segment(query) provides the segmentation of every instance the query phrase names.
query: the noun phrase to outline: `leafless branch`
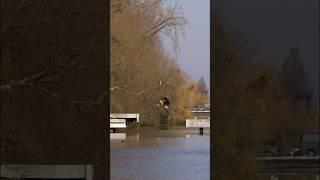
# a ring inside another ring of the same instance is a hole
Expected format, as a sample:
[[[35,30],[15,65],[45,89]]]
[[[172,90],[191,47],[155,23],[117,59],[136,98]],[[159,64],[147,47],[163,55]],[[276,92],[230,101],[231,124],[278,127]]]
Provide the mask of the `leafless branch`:
[[[35,22],[21,23],[11,23],[12,26],[20,27],[27,26],[31,26],[43,24],[49,22],[56,20],[57,20],[63,17],[62,15],[54,17],[50,18],[47,18],[41,19]]]
[[[120,90],[126,92],[128,94],[135,96],[139,96],[145,93],[145,91],[136,92],[132,92],[128,90],[123,88],[119,88]]]
[[[26,4],[27,0],[21,0],[17,7],[17,8],[14,13],[12,17],[9,19],[8,23],[3,25],[1,29],[2,33],[3,32],[10,26],[11,26],[11,25],[17,16],[18,12],[24,7],[25,7],[25,2]]]
[[[124,84],[123,84],[110,88],[110,91],[115,91],[113,90],[119,89],[123,87],[127,87],[129,85],[126,83]]]
[[[56,92],[51,91],[45,88],[40,86],[36,86],[40,91],[47,95],[52,97],[53,98],[61,100],[65,102],[70,103],[75,106],[78,110],[82,110],[90,106],[94,105],[98,105],[102,103],[103,103],[104,100],[107,94],[107,92],[102,93],[99,97],[94,100],[89,100],[91,101],[85,100],[81,100],[83,101],[77,100],[73,100],[75,99],[68,98],[56,93]]]
[[[23,79],[16,81],[11,81],[7,84],[3,85],[0,86],[0,90],[3,91],[12,91],[14,87],[22,86],[26,86],[31,84],[28,84],[29,78],[23,78]]]
[[[13,91],[14,88],[22,86],[36,87],[37,88],[43,93],[54,98],[59,99],[72,104],[78,108],[80,110],[81,110],[92,105],[99,104],[101,104],[103,100],[106,95],[106,92],[101,95],[97,100],[85,101],[80,101],[71,99],[58,94],[58,93],[49,90],[39,85],[38,82],[49,82],[55,79],[63,74],[74,66],[78,64],[82,56],[83,57],[89,50],[89,49],[93,48],[95,44],[94,40],[90,46],[85,50],[87,51],[82,51],[73,62],[68,64],[63,60],[62,60],[57,63],[50,66],[49,66],[43,70],[28,77],[23,77],[22,79],[14,81],[10,81],[10,82],[6,84],[0,85],[0,90],[3,91]],[[50,76],[47,76],[48,73],[53,70],[57,68],[57,67],[61,67],[63,68],[59,71]],[[91,67],[86,67],[86,69],[87,69]]]

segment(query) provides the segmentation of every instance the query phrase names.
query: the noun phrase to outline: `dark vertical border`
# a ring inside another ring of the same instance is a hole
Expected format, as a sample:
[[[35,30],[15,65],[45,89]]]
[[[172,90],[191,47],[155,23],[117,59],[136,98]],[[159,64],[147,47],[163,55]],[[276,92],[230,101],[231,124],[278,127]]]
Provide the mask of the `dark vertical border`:
[[[98,20],[103,24],[92,28],[99,28],[99,32],[102,33],[99,37],[100,37],[99,42],[102,43],[102,49],[97,51],[99,58],[103,58],[106,62],[102,64],[106,69],[102,74],[104,74],[104,77],[98,77],[103,79],[104,83],[100,84],[107,92],[107,94],[101,103],[100,107],[104,109],[105,116],[103,118],[99,118],[99,124],[104,126],[98,128],[102,129],[99,131],[99,135],[105,144],[101,144],[98,149],[92,149],[97,151],[95,159],[91,159],[90,161],[86,162],[86,160],[80,161],[68,160],[69,157],[65,157],[65,162],[58,162],[53,159],[44,159],[39,162],[30,162],[22,160],[18,162],[24,162],[24,164],[29,164],[33,163],[40,164],[54,164],[79,164],[95,164],[98,168],[98,173],[100,177],[94,177],[94,179],[110,179],[110,150],[109,119],[109,108],[110,100],[109,91],[110,87],[109,83],[110,70],[109,72],[110,66],[110,18],[109,14],[110,8],[110,1],[100,0],[99,3],[102,7],[97,7],[96,11],[100,11],[101,15]],[[3,57],[2,50],[3,41],[1,32],[0,42],[1,48],[0,57],[1,55],[0,66],[0,85],[3,81],[3,70],[4,70],[2,58]],[[64,7],[65,9],[70,8],[71,11],[74,7],[73,1],[67,2],[63,4],[68,7]],[[2,148],[5,143],[2,142],[2,134],[3,130],[1,125],[2,121],[0,123],[0,148]],[[0,1],[0,13],[2,17],[4,5],[3,1]],[[3,161],[2,157],[2,151],[0,151],[0,165],[8,162]],[[2,106],[2,101],[1,103],[0,109],[1,119],[2,117],[2,113],[6,111]],[[1,26],[4,20],[1,17]],[[82,144],[88,143],[83,140]],[[81,16],[81,14],[74,14],[75,16],[77,15]],[[87,23],[87,21],[84,21],[80,23]],[[34,39],[38,39],[35,36]],[[103,26],[103,28],[100,27]]]
[[[2,144],[2,127],[1,123],[2,113],[2,109],[1,102],[0,103],[0,167],[2,163],[2,150],[1,152]],[[2,73],[2,36],[1,29],[0,27],[0,80],[0,84],[2,84],[2,75],[1,77]],[[0,26],[1,28],[2,27],[2,1],[0,1]],[[0,169],[0,176],[1,174],[1,167]],[[1,96],[1,90],[0,92],[0,98]],[[1,98],[0,100],[1,101]]]
[[[213,148],[214,150],[213,143],[213,135],[214,133],[213,131],[214,127],[213,129],[214,114],[213,116],[214,108],[214,91],[215,85],[214,85],[215,63],[215,57],[214,59],[215,51],[215,46],[214,39],[215,41],[214,16],[214,10],[213,5],[214,5],[213,1],[209,1],[210,5],[210,10],[209,8],[210,14],[210,88],[211,86],[210,91],[210,179],[213,179],[214,170],[213,161]]]
[[[211,118],[210,125],[210,179],[214,179],[214,175],[218,172],[215,172],[214,161],[214,156],[212,155],[217,155],[216,151],[218,147],[214,147],[213,144],[215,132],[214,131],[214,119],[215,121],[214,113],[214,109],[219,105],[214,102],[215,96],[215,89],[217,88],[215,82],[215,76],[216,72],[215,65],[215,49],[216,51],[215,42],[215,32],[214,11],[214,6],[215,0],[212,1],[210,1],[210,87],[211,85],[210,92],[210,105],[211,103],[210,110],[210,120]],[[313,45],[314,51],[314,55],[318,54],[319,56],[319,49],[316,49],[316,42],[313,42],[314,46]],[[316,80],[317,76],[318,76],[318,83],[320,83],[319,76],[320,78],[320,73],[319,71],[312,74]],[[317,28],[314,26],[319,26],[319,22],[316,22],[313,20],[314,23],[318,23],[313,25],[313,33],[317,33],[315,32]],[[316,98],[318,99],[318,103],[317,107],[319,108],[320,96],[319,94]],[[314,36],[314,41],[320,41],[320,37],[316,38]],[[320,15],[313,12],[313,17],[319,16],[320,18]],[[313,65],[317,65],[315,61],[319,61],[319,59],[314,59]],[[319,9],[320,9],[320,5],[318,2],[317,7]],[[313,67],[313,72],[314,70],[315,72],[317,67]],[[320,68],[320,64],[318,62],[318,68]],[[318,0],[313,0],[311,1],[315,2]],[[290,5],[289,1],[287,5]],[[316,119],[319,121],[320,123],[320,119]],[[313,10],[316,8],[315,6]],[[271,26],[270,29],[272,28]]]
[[[106,158],[107,156],[106,163],[106,169],[107,167],[106,173],[107,179],[110,179],[111,174],[110,171],[110,128],[109,130],[110,124],[110,90],[109,92],[110,88],[110,57],[111,59],[110,52],[111,48],[110,47],[110,3],[112,3],[108,0],[106,2],[106,57],[107,75],[105,76],[106,78],[106,84],[107,90],[106,88],[107,93],[106,106],[106,124],[107,129],[106,133],[107,142],[106,140],[107,145],[106,154],[107,152]]]
[[[318,75],[318,90],[320,87],[320,62],[319,64],[320,60],[318,58],[319,63],[318,61],[318,72],[319,70]],[[318,105],[317,105],[320,110],[320,94],[318,91]],[[317,52],[318,50],[318,57],[320,57],[320,53],[319,49],[314,48]],[[319,34],[318,37],[318,45],[319,47],[320,38]],[[320,4],[318,1],[318,9],[320,9]],[[314,29],[318,29],[319,31],[319,20],[318,23],[318,28],[314,28]],[[319,10],[318,13],[318,20],[320,16]],[[319,111],[316,113],[318,113],[318,117],[320,118],[319,115]],[[320,120],[319,118],[318,120],[319,124],[320,124]],[[318,129],[320,132],[320,127],[319,125],[319,129]],[[314,46],[316,46],[315,44]],[[315,30],[314,31],[315,33]],[[320,145],[320,142],[319,143]],[[320,170],[319,171],[320,173]]]

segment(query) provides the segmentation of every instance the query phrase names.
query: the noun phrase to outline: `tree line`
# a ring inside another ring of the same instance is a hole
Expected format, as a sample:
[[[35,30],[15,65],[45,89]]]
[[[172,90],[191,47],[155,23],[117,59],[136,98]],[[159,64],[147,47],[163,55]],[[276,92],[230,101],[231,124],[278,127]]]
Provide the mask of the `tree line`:
[[[213,119],[211,152],[212,162],[211,166],[214,179],[243,179],[250,180],[259,179],[255,172],[257,165],[254,159],[260,152],[264,150],[264,142],[271,140],[276,141],[279,145],[298,144],[300,133],[307,132],[311,132],[319,129],[319,123],[316,119],[316,110],[312,104],[312,96],[313,94],[308,85],[308,76],[304,69],[303,61],[299,47],[290,48],[288,54],[280,67],[271,60],[261,56],[253,40],[244,38],[242,34],[233,32],[232,26],[225,21],[222,13],[221,13],[218,8],[214,10],[214,62],[213,83],[212,87],[214,94],[210,96],[213,98],[214,115]]]
[[[174,56],[169,54],[162,45],[165,38],[170,39],[176,52],[179,50],[178,38],[182,33],[187,22],[183,14],[182,7],[177,3],[173,5],[165,5],[164,1],[158,0],[147,1],[111,0],[111,63],[110,70],[111,86],[110,90],[111,100],[111,112],[125,113],[136,112],[140,113],[142,124],[151,125],[156,125],[158,122],[158,114],[156,106],[161,96],[165,96],[169,98],[171,103],[169,123],[174,124],[184,123],[184,120],[192,115],[188,112],[194,106],[202,103],[208,98],[200,92],[199,83],[190,79],[186,73],[180,69]]]

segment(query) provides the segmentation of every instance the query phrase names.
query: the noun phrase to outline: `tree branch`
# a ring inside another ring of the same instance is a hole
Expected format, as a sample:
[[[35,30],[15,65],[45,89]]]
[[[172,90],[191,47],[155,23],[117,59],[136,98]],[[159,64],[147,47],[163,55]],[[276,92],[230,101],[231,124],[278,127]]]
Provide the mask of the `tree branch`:
[[[90,106],[94,105],[98,105],[102,103],[105,98],[107,94],[107,92],[102,93],[99,97],[94,100],[87,101],[83,100],[76,100],[69,98],[63,96],[56,93],[45,88],[40,86],[36,86],[40,91],[49,96],[53,98],[58,99],[71,104],[75,106],[78,110],[82,110],[89,107]]]

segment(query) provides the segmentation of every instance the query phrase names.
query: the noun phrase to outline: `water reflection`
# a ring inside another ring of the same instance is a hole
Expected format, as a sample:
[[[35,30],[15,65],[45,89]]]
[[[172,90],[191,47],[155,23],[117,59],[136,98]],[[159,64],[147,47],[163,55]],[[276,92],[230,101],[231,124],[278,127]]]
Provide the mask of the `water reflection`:
[[[205,130],[203,136],[199,135],[199,130],[197,129],[192,130],[183,128],[176,128],[165,130],[158,130],[150,127],[146,127],[127,131],[125,139],[111,139],[111,180],[135,179],[139,180],[144,179],[156,180],[165,179],[184,179],[182,180],[191,179],[209,179],[209,129]]]

